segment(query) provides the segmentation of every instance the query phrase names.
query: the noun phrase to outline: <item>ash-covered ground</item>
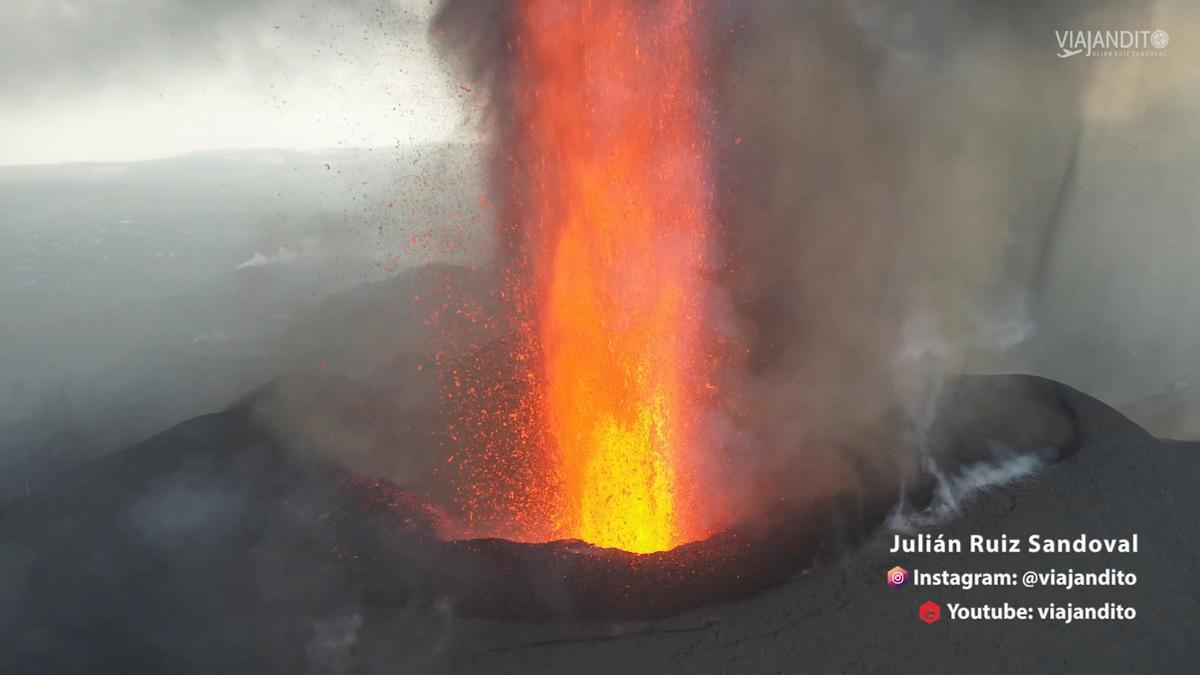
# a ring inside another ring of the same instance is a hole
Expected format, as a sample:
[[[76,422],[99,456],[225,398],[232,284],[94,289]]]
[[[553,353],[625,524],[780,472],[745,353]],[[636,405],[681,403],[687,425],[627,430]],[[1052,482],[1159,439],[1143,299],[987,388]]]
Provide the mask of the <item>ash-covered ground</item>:
[[[1188,672],[1198,655],[1194,635],[1200,602],[1195,539],[1200,446],[1156,439],[1105,404],[1055,382],[1014,375],[955,380],[931,430],[930,459],[945,482],[895,486],[891,503],[871,501],[877,490],[795,512],[745,531],[733,546],[699,547],[660,566],[574,545],[446,544],[434,536],[441,513],[426,500],[315,455],[310,446],[281,438],[261,412],[266,390],[225,412],[199,417],[75,472],[44,493],[9,504],[0,515],[3,613],[4,672],[680,672],[920,672],[932,669],[979,672]],[[892,554],[887,551],[896,528],[949,536],[1140,537],[1137,554]],[[1003,572],[1116,568],[1138,576],[1136,586],[1080,589],[886,587],[883,571],[898,564],[910,569]],[[1137,608],[1132,621],[942,621],[929,626],[917,619],[916,607],[929,598],[944,604],[1117,604]],[[310,386],[355,409],[354,386],[330,379]]]

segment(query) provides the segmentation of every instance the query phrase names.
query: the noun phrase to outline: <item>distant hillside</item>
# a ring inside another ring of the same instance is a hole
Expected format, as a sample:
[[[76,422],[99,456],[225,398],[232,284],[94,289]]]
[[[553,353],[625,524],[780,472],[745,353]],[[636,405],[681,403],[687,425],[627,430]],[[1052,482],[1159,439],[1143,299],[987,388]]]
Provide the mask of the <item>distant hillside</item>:
[[[472,264],[487,250],[490,227],[480,201],[474,146],[434,145],[378,150],[338,150],[323,152],[258,151],[206,153],[138,163],[0,167],[0,375],[0,496],[25,490],[27,478],[33,489],[55,469],[130,443],[190,417],[219,409],[262,382],[289,372],[379,363],[416,339],[407,325],[412,295],[432,293],[422,287],[403,292],[412,269],[429,264]]]

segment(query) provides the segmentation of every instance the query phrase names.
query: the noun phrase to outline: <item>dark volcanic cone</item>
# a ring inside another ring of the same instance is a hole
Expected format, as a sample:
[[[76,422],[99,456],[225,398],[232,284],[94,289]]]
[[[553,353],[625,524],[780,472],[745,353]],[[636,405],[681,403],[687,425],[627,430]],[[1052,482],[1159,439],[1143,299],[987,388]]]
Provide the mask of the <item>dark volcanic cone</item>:
[[[853,491],[825,503],[792,503],[700,542],[657,554],[639,555],[572,542],[522,544],[500,540],[442,541],[436,537],[443,515],[435,506],[380,479],[354,474],[260,427],[246,406],[192,420],[146,442],[83,468],[46,493],[7,505],[0,514],[3,537],[3,628],[17,646],[5,656],[12,666],[44,672],[97,671],[116,664],[128,670],[234,669],[305,670],[314,656],[293,646],[312,643],[314,628],[344,614],[377,621],[427,611],[515,619],[621,619],[665,616],[712,604],[742,600],[844,555],[876,529],[901,500],[902,489]],[[1072,418],[1081,395],[1047,380],[997,377],[965,379],[956,384],[935,436],[946,440],[933,450],[944,473],[960,464],[994,461],[973,451],[986,439],[1031,452],[1065,453],[1079,441]],[[907,502],[930,503],[931,480],[908,488]],[[1093,402],[1089,414],[1102,420],[1116,413]]]

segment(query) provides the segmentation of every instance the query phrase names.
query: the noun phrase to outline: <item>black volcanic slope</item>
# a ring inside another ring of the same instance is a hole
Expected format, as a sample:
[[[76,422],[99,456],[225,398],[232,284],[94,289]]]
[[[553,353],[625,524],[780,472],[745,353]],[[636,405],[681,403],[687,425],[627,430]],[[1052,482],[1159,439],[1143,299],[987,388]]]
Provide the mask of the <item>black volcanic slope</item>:
[[[777,514],[674,551],[640,558],[568,543],[533,546],[494,541],[446,543],[431,537],[437,510],[387,484],[348,474],[264,432],[247,406],[196,419],[85,468],[44,493],[0,510],[0,672],[517,672],[1195,672],[1200,587],[1197,549],[1200,455],[1195,444],[1161,443],[1105,405],[1066,387],[1033,377],[966,378],[953,385],[933,441],[943,469],[987,466],[994,458],[986,448],[1007,447],[1063,460],[1033,476],[977,496],[958,516],[924,531],[964,538],[971,534],[1120,537],[1137,531],[1142,549],[1138,554],[887,554],[890,535],[878,527],[893,501],[848,499]],[[928,571],[1125,570],[1139,575],[1136,587],[1064,589],[887,587],[882,571],[895,564]],[[925,599],[974,605],[1119,604],[1136,607],[1137,619],[1123,622],[949,621],[929,626],[917,621],[914,608]],[[920,506],[934,500],[928,481],[910,489],[905,501]]]

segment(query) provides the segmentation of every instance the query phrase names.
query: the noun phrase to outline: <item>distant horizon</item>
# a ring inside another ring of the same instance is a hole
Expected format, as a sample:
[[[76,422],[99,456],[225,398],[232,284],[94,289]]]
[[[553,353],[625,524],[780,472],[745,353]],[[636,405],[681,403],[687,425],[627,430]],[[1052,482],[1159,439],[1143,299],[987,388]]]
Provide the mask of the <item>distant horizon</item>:
[[[111,7],[98,3],[38,4],[5,19],[0,42],[0,113],[6,131],[0,139],[0,167],[148,161],[225,148],[318,150],[328,148],[390,147],[398,143],[437,142],[466,134],[467,111],[479,107],[482,96],[477,87],[462,87],[464,74],[441,56],[429,27],[435,6],[422,0],[399,0],[382,16],[369,4],[336,4],[301,8],[280,0],[248,3],[124,3]]]
[[[96,165],[123,165],[147,163],[200,156],[206,156],[259,153],[328,154],[342,152],[388,152],[403,148],[438,146],[463,146],[482,145],[487,142],[482,139],[472,139],[459,137],[440,140],[415,141],[388,145],[326,146],[307,148],[293,148],[278,146],[248,147],[234,147],[194,150],[156,156],[140,157],[132,159],[94,159],[14,163],[0,163],[0,169],[45,168]]]

